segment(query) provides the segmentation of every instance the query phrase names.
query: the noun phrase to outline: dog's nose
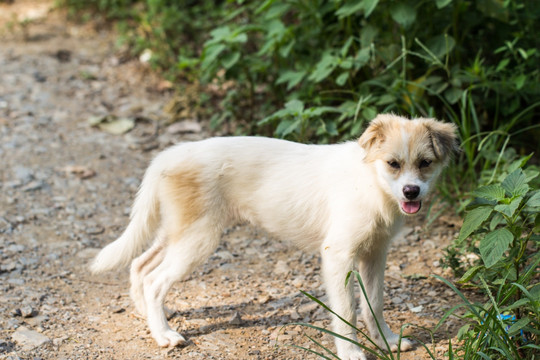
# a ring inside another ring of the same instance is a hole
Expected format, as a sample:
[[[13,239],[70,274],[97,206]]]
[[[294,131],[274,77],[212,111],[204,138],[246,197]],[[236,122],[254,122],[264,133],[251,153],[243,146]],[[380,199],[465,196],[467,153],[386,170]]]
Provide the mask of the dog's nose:
[[[410,200],[412,200],[414,199],[419,195],[420,191],[420,187],[415,185],[405,185],[403,188],[403,192],[406,198]]]

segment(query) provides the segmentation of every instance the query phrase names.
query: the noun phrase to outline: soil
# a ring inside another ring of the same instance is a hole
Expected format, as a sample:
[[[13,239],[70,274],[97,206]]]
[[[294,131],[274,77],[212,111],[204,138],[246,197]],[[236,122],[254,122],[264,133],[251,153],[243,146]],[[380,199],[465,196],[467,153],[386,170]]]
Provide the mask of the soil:
[[[171,326],[189,339],[187,346],[170,349],[159,349],[149,334],[144,320],[136,316],[128,294],[129,283],[126,269],[102,276],[92,276],[88,270],[88,263],[103,246],[116,238],[127,224],[130,206],[146,166],[156,153],[174,143],[213,136],[204,120],[195,121],[188,116],[180,123],[166,125],[171,116],[167,106],[175,97],[168,84],[138,59],[128,58],[117,44],[117,35],[97,22],[75,24],[68,21],[65,13],[53,7],[53,1],[0,2],[0,158],[0,359],[317,359],[316,355],[294,346],[318,349],[306,334],[333,350],[331,336],[295,323],[304,323],[329,328],[329,314],[302,293],[302,289],[326,301],[319,273],[320,261],[318,254],[305,253],[244,224],[228,229],[217,252],[190,277],[177,285],[167,298],[167,306],[175,311],[170,320]],[[385,286],[385,314],[390,326],[397,332],[403,323],[415,324],[404,331],[426,342],[437,358],[442,358],[449,338],[456,334],[457,324],[451,319],[435,335],[434,344],[428,332],[419,328],[433,328],[447,309],[460,302],[453,292],[430,275],[451,276],[440,265],[443,249],[457,233],[459,224],[447,216],[438,218],[426,227],[425,216],[406,226],[402,239],[394,243],[388,258]],[[129,132],[117,136],[88,123],[100,116],[127,118],[136,126]],[[418,344],[413,351],[401,354],[401,359],[428,359],[426,350]]]

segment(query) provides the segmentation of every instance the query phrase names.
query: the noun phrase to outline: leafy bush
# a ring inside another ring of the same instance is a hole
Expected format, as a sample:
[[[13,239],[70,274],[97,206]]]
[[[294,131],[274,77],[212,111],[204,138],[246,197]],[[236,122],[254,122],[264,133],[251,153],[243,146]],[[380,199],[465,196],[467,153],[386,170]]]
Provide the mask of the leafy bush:
[[[539,171],[534,167],[522,169],[530,156],[511,162],[492,182],[475,190],[473,194],[476,198],[469,205],[458,239],[449,249],[449,264],[458,272],[463,274],[459,282],[467,286],[473,286],[483,291],[489,300],[485,305],[471,303],[466,301],[465,305],[469,311],[464,317],[469,322],[459,331],[459,338],[464,341],[460,348],[466,359],[478,359],[501,354],[510,359],[529,358],[540,349],[540,293],[539,274],[540,254],[538,250],[540,242],[540,192],[538,184]],[[462,261],[469,253],[475,254],[473,263]]]
[[[536,37],[540,30],[540,7],[527,0],[437,0],[433,1],[391,0],[235,0],[174,1],[168,0],[61,0],[72,9],[93,8],[121,20],[120,24],[135,52],[150,51],[152,64],[164,70],[171,79],[233,84],[218,99],[220,109],[209,111],[212,126],[217,129],[231,122],[239,124],[239,131],[245,133],[264,133],[302,141],[332,142],[359,136],[366,122],[382,111],[443,118],[458,124],[464,150],[458,162],[460,176],[452,178],[457,188],[476,184],[476,171],[494,167],[493,155],[509,144],[519,149],[539,149],[539,144],[530,140],[540,136],[538,119],[540,103],[540,53]],[[456,189],[450,188],[445,191],[453,194]]]

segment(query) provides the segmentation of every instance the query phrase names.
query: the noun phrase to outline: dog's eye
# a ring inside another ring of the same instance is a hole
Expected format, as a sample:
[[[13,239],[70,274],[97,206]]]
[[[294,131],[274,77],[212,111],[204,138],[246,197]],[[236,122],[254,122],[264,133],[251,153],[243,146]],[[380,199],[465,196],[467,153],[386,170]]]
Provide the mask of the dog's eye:
[[[389,166],[395,169],[400,169],[400,165],[397,161],[393,160],[387,162]]]
[[[431,160],[425,160],[425,159],[421,161],[419,165],[419,168],[424,168],[429,167],[432,162]]]

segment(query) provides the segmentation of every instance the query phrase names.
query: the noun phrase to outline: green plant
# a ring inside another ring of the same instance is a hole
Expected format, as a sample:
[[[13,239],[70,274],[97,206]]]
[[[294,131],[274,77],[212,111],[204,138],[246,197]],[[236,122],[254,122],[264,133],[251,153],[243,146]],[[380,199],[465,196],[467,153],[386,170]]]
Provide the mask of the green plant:
[[[365,331],[350,323],[335,312],[319,299],[303,290],[303,294],[311,300],[315,302],[345,323],[358,333],[368,342],[370,346],[355,341],[327,329],[309,324],[303,323],[294,323],[288,325],[298,325],[315,330],[321,333],[328,334],[336,338],[351,342],[366,352],[374,356],[378,359],[387,360],[400,359],[400,349],[394,354],[390,349],[390,346],[384,336],[382,337],[386,347],[381,347],[376,344]],[[293,347],[301,349],[325,359],[340,359],[335,353],[311,336],[305,335],[314,345],[315,349],[304,347],[305,346],[291,345]],[[369,308],[375,319],[380,333],[382,334],[379,322],[377,320],[367,297],[366,291],[359,273],[355,271],[351,271],[348,275],[344,286],[346,286],[347,282],[356,280],[360,286],[361,294],[367,301]],[[436,359],[433,352],[429,349],[427,345],[418,339],[411,336],[404,336],[403,331],[408,327],[413,327],[420,328],[429,332],[429,330],[424,328],[419,327],[412,324],[404,324],[400,330],[400,338],[398,344],[399,349],[402,338],[413,338],[419,342],[426,350],[431,359]]]
[[[540,242],[540,191],[538,185],[539,172],[533,167],[523,169],[530,156],[508,163],[500,173],[495,170],[487,177],[487,185],[482,186],[473,191],[474,200],[469,203],[462,228],[456,241],[449,249],[447,263],[457,272],[463,274],[459,282],[465,286],[478,288],[489,300],[484,304],[474,304],[466,301],[463,305],[469,310],[462,318],[468,321],[458,334],[463,343],[459,347],[464,359],[496,358],[502,354],[509,359],[531,358],[540,348],[540,293],[539,274],[540,254],[538,250]],[[475,254],[473,263],[463,262],[463,255]],[[446,282],[465,300],[464,296],[451,283]]]

